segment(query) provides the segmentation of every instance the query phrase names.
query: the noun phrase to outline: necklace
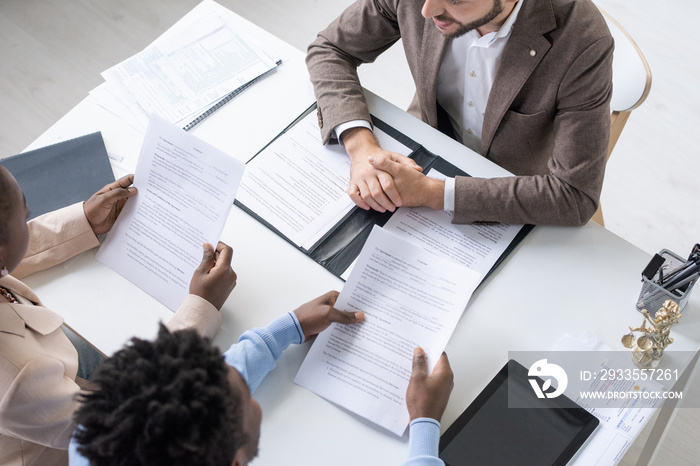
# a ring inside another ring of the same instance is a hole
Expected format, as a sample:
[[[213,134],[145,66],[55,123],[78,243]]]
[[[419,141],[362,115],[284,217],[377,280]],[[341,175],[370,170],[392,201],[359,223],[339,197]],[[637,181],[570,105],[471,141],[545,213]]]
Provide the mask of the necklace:
[[[4,287],[0,287],[0,295],[1,295],[5,298],[11,303],[15,303],[19,304],[19,301],[11,294],[9,290],[5,289]]]

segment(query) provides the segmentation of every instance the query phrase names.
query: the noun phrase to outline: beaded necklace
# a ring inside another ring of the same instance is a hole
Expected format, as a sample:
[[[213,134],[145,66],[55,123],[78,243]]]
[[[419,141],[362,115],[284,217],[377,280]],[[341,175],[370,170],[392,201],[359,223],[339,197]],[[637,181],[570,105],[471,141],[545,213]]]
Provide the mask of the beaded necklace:
[[[4,287],[0,287],[0,295],[1,295],[5,298],[11,303],[15,303],[19,304],[19,301],[11,294],[9,290],[5,289]]]

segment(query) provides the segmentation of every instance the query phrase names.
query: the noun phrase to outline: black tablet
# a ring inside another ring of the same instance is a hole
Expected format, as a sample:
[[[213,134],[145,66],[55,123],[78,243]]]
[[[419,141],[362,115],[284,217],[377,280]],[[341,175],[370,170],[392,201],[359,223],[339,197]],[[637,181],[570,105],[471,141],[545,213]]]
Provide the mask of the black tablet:
[[[565,465],[574,455],[599,424],[599,420],[564,395],[553,398],[539,399],[528,380],[528,369],[511,359],[442,436],[440,440],[440,457],[447,466],[476,465],[515,465],[524,466]],[[517,405],[526,407],[509,407],[509,396],[512,404],[517,399]]]

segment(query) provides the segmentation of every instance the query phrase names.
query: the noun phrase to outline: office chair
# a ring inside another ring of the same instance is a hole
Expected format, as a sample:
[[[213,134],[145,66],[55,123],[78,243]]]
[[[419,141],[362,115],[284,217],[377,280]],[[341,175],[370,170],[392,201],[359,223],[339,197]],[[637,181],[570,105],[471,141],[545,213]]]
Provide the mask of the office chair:
[[[611,124],[607,158],[609,158],[632,111],[643,103],[650,91],[652,79],[651,70],[642,52],[630,35],[605,11],[598,7],[605,19],[615,42],[615,46],[613,58],[613,91],[611,103]],[[604,223],[601,206],[591,219],[604,227]]]

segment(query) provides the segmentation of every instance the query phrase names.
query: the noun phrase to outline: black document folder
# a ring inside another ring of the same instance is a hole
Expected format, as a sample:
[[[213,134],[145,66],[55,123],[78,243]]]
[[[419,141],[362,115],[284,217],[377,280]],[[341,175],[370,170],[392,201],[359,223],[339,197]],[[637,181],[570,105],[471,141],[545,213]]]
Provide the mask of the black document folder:
[[[372,210],[367,211],[357,207],[353,209],[312,246],[307,249],[298,246],[258,214],[236,199],[235,204],[299,249],[336,276],[340,277],[359,255],[374,225],[384,226],[394,213],[389,211],[383,213]],[[469,175],[443,158],[432,153],[419,144],[386,123],[372,115],[373,124],[404,145],[412,151],[410,157],[423,168],[423,173],[427,173],[430,169],[434,169],[449,177]],[[487,274],[484,279],[494,270],[527,234],[532,229],[532,225],[524,225],[515,238]],[[311,109],[298,118],[290,127],[307,115],[309,111],[315,109],[315,104]],[[252,160],[266,150],[264,148],[250,160]],[[286,128],[276,139],[283,135],[290,128]]]
[[[9,170],[18,182],[25,196],[30,213],[30,218],[82,201],[86,201],[89,197],[107,184],[115,180],[111,166],[101,133],[97,132],[10,157],[0,160],[1,164]]]

